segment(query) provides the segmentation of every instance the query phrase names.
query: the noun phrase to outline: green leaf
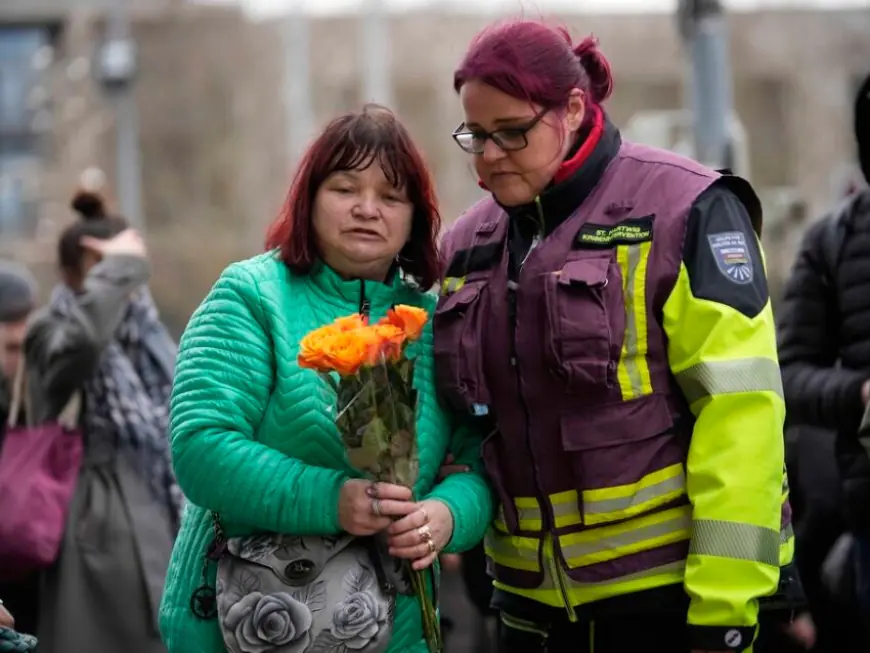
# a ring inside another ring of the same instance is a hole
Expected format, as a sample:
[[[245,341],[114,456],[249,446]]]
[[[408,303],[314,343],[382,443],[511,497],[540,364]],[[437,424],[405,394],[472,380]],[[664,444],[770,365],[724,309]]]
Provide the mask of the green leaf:
[[[414,445],[414,436],[412,432],[404,429],[395,431],[391,439],[390,448],[390,455],[395,459],[407,458],[413,453]]]
[[[370,421],[365,429],[363,436],[363,447],[372,451],[379,455],[384,452],[388,451],[390,446],[390,433],[384,421],[380,417],[376,417]]]
[[[366,475],[378,478],[382,470],[380,463],[380,455],[376,452],[370,450],[364,447],[347,448],[347,456],[349,464],[355,469]]]
[[[393,459],[393,482],[397,484],[402,485],[409,488],[413,488],[416,482],[418,474],[418,465],[416,461],[416,457],[404,457],[406,458]]]

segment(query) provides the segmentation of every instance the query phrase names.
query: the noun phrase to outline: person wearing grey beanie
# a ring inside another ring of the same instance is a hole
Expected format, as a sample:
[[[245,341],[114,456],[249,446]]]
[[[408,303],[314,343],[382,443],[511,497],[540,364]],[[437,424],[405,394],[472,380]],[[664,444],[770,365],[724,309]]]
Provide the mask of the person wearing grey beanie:
[[[0,413],[5,414],[5,407],[8,402],[8,387],[19,364],[28,317],[35,307],[37,299],[37,287],[36,280],[27,268],[20,264],[10,261],[0,260]]]
[[[37,283],[30,271],[24,266],[16,262],[0,260],[0,323],[10,323],[19,321],[27,316],[34,309],[36,301]]]
[[[0,452],[2,448],[6,428],[13,380],[21,359],[28,318],[37,305],[37,283],[27,267],[14,262],[0,259]],[[31,646],[14,650],[31,650],[34,638],[19,633],[35,631],[38,605],[38,579],[25,579],[24,581],[0,585],[0,651],[29,642]],[[14,631],[10,625],[11,616],[3,605],[4,600],[16,619]]]

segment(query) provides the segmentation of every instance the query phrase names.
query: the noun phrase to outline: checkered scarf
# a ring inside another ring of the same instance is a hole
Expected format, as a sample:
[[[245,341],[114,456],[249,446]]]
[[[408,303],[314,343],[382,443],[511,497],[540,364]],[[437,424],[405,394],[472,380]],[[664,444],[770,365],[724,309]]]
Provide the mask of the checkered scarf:
[[[86,432],[114,434],[118,450],[148,482],[155,500],[167,508],[174,525],[178,523],[183,500],[172,469],[168,439],[169,403],[172,381],[147,347],[144,335],[158,331],[170,338],[160,320],[157,309],[147,288],[143,287],[135,292],[112,339],[102,353],[96,373],[83,386],[85,411],[83,426]],[[62,284],[54,289],[50,303],[52,311],[69,318],[76,304],[76,298],[72,290]]]

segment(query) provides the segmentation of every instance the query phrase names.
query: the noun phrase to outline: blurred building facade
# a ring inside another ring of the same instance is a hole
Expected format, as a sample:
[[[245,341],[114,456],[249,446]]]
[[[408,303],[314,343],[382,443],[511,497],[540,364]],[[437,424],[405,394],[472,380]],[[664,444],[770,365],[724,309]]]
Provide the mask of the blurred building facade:
[[[285,106],[284,21],[252,23],[236,8],[192,6],[182,0],[131,0],[128,4],[138,46],[140,73],[134,90],[140,118],[144,212],[156,265],[155,293],[179,326],[227,262],[258,251],[266,224],[279,208],[289,181],[289,117]],[[832,200],[835,182],[850,172],[854,157],[851,134],[852,102],[858,81],[870,68],[870,9],[845,11],[768,11],[730,16],[736,109],[748,137],[749,175],[769,204],[768,259],[775,280],[786,272],[800,231],[799,217],[818,215]],[[4,0],[0,5],[0,255],[13,255],[31,262],[46,280],[52,276],[55,234],[71,217],[66,205],[82,170],[92,165],[105,169],[112,187],[115,133],[111,104],[93,76],[94,54],[104,35],[106,13],[114,0]],[[452,88],[452,71],[474,33],[491,17],[458,16],[422,10],[390,17],[394,106],[423,146],[437,179],[445,218],[449,221],[480,194],[468,162],[448,136],[460,120],[460,108]],[[687,64],[673,17],[658,15],[560,16],[578,37],[593,31],[613,64],[617,88],[607,107],[617,123],[625,124],[642,112],[682,108]],[[312,103],[318,124],[362,102],[359,17],[311,18]]]

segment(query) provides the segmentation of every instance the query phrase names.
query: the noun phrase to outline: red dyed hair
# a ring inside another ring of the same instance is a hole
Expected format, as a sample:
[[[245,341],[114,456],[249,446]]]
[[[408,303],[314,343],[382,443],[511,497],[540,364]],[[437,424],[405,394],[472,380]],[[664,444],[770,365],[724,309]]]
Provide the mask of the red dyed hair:
[[[279,249],[281,258],[296,274],[308,274],[319,255],[312,223],[312,213],[315,196],[322,183],[335,172],[367,169],[374,161],[381,165],[387,178],[394,187],[405,189],[414,209],[410,239],[399,254],[399,267],[423,289],[430,289],[438,279],[438,261],[437,238],[441,224],[433,180],[421,154],[407,130],[389,109],[375,104],[367,104],[361,110],[349,113],[334,119],[308,149],[301,160],[281,211],[268,230],[266,249]]]
[[[475,37],[454,76],[454,88],[458,92],[467,81],[478,80],[511,96],[524,99],[548,109],[566,106],[572,89],[578,88],[586,93],[587,100],[598,106],[612,94],[613,81],[608,61],[598,49],[598,41],[591,35],[574,47],[569,33],[565,28],[555,28],[538,21],[523,19],[516,19],[487,26]]]

